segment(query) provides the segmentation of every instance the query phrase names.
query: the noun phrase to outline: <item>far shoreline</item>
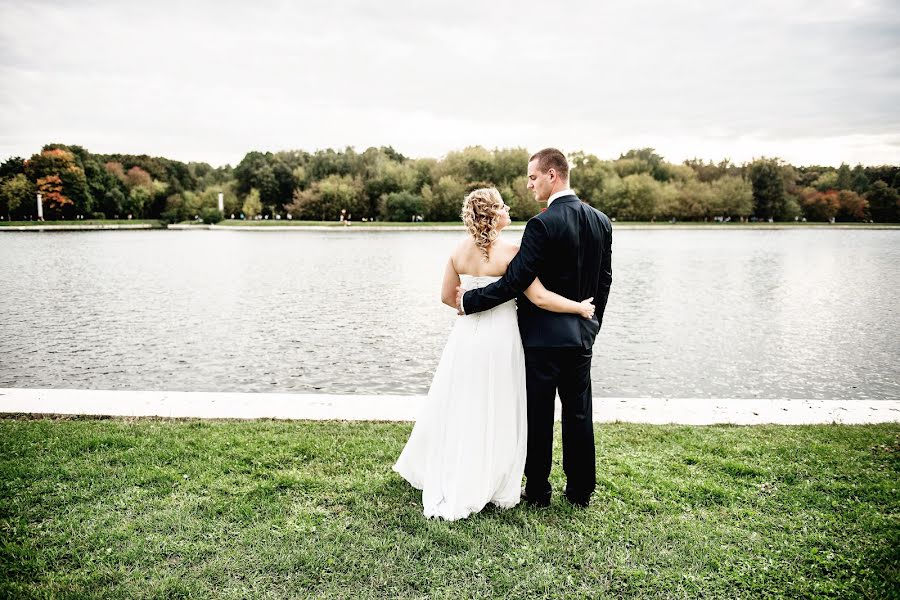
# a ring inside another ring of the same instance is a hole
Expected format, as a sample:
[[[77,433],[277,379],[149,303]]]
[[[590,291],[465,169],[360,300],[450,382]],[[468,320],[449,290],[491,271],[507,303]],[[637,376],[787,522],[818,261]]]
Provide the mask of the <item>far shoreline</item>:
[[[336,232],[371,231],[466,231],[461,223],[437,222],[412,223],[376,221],[368,222],[354,222],[349,226],[337,221],[245,220],[228,220],[213,224],[186,222],[171,224],[153,220],[78,221],[0,221],[0,231],[111,231],[165,229],[174,230],[263,231],[331,231]],[[834,230],[900,230],[900,223],[858,223],[796,222],[731,222],[727,223],[707,222],[664,222],[614,221],[613,228],[620,230],[776,230],[799,229]],[[519,220],[506,228],[510,231],[523,231],[526,223]]]

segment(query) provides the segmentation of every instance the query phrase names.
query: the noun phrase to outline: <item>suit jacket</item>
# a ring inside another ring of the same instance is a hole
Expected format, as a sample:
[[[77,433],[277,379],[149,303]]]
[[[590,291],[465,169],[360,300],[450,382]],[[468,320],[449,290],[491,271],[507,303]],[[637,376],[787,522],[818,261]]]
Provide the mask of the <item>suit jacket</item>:
[[[582,202],[574,195],[556,198],[548,208],[528,221],[519,250],[501,279],[485,287],[465,292],[463,306],[466,315],[488,310],[517,296],[519,329],[524,347],[577,347],[591,349],[601,326],[612,280],[611,263],[612,226],[606,215]],[[585,319],[579,315],[550,312],[536,307],[523,294],[537,276],[549,291],[553,291],[576,302],[594,296],[595,312],[593,319]]]

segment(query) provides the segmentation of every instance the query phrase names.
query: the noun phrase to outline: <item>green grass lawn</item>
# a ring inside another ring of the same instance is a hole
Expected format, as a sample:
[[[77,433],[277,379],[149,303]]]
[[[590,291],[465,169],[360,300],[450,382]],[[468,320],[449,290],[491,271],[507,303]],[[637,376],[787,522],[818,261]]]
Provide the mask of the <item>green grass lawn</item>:
[[[4,226],[8,227],[39,226],[69,226],[92,225],[125,225],[148,224],[162,228],[166,226],[158,220],[145,219],[119,220],[99,220],[85,219],[83,220],[59,220],[37,221],[0,221],[0,227]]]
[[[511,598],[556,597],[898,597],[900,577],[900,425],[704,427],[617,424],[597,426],[598,484],[591,507],[575,510],[561,498],[562,472],[553,470],[555,496],[550,509],[491,509],[454,524],[422,517],[419,494],[390,469],[411,430],[410,424],[311,422],[223,422],[151,420],[0,420],[0,597],[336,597],[488,597]]]

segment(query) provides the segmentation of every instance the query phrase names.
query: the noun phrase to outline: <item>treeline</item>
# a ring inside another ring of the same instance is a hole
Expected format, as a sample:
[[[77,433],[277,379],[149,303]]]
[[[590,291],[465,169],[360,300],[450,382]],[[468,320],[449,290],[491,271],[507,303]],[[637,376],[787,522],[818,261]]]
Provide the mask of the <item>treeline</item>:
[[[0,163],[0,219],[28,220],[37,218],[36,193],[42,194],[45,219],[104,218],[108,219],[139,218],[176,222],[200,217],[210,223],[225,217],[337,220],[343,210],[354,219],[408,221],[420,216],[428,221],[458,221],[462,197],[475,186],[496,185],[510,207],[513,220],[527,220],[542,208],[527,190],[525,172],[530,152],[520,148],[488,150],[478,146],[450,153],[441,159],[409,159],[389,147],[319,151],[249,152],[237,166],[212,167],[205,163],[186,163],[147,155],[93,154],[79,146],[51,144],[26,160],[17,156]],[[690,160],[675,165],[647,148],[628,151],[613,161],[582,152],[570,153],[571,185],[581,198],[617,220],[721,220],[900,221],[900,166],[794,166],[772,158],[761,158],[741,165]],[[218,193],[224,196],[224,216],[218,212]]]

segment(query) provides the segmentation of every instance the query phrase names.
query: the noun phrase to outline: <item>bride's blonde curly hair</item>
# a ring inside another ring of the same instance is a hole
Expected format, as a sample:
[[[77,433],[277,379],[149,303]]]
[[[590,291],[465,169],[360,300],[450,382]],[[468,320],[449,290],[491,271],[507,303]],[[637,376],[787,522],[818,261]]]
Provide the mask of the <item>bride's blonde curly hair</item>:
[[[494,188],[479,188],[469,193],[464,200],[461,215],[463,221],[468,231],[473,237],[476,245],[483,255],[483,262],[489,261],[489,250],[499,233],[498,225],[501,221],[504,202],[498,190]]]

